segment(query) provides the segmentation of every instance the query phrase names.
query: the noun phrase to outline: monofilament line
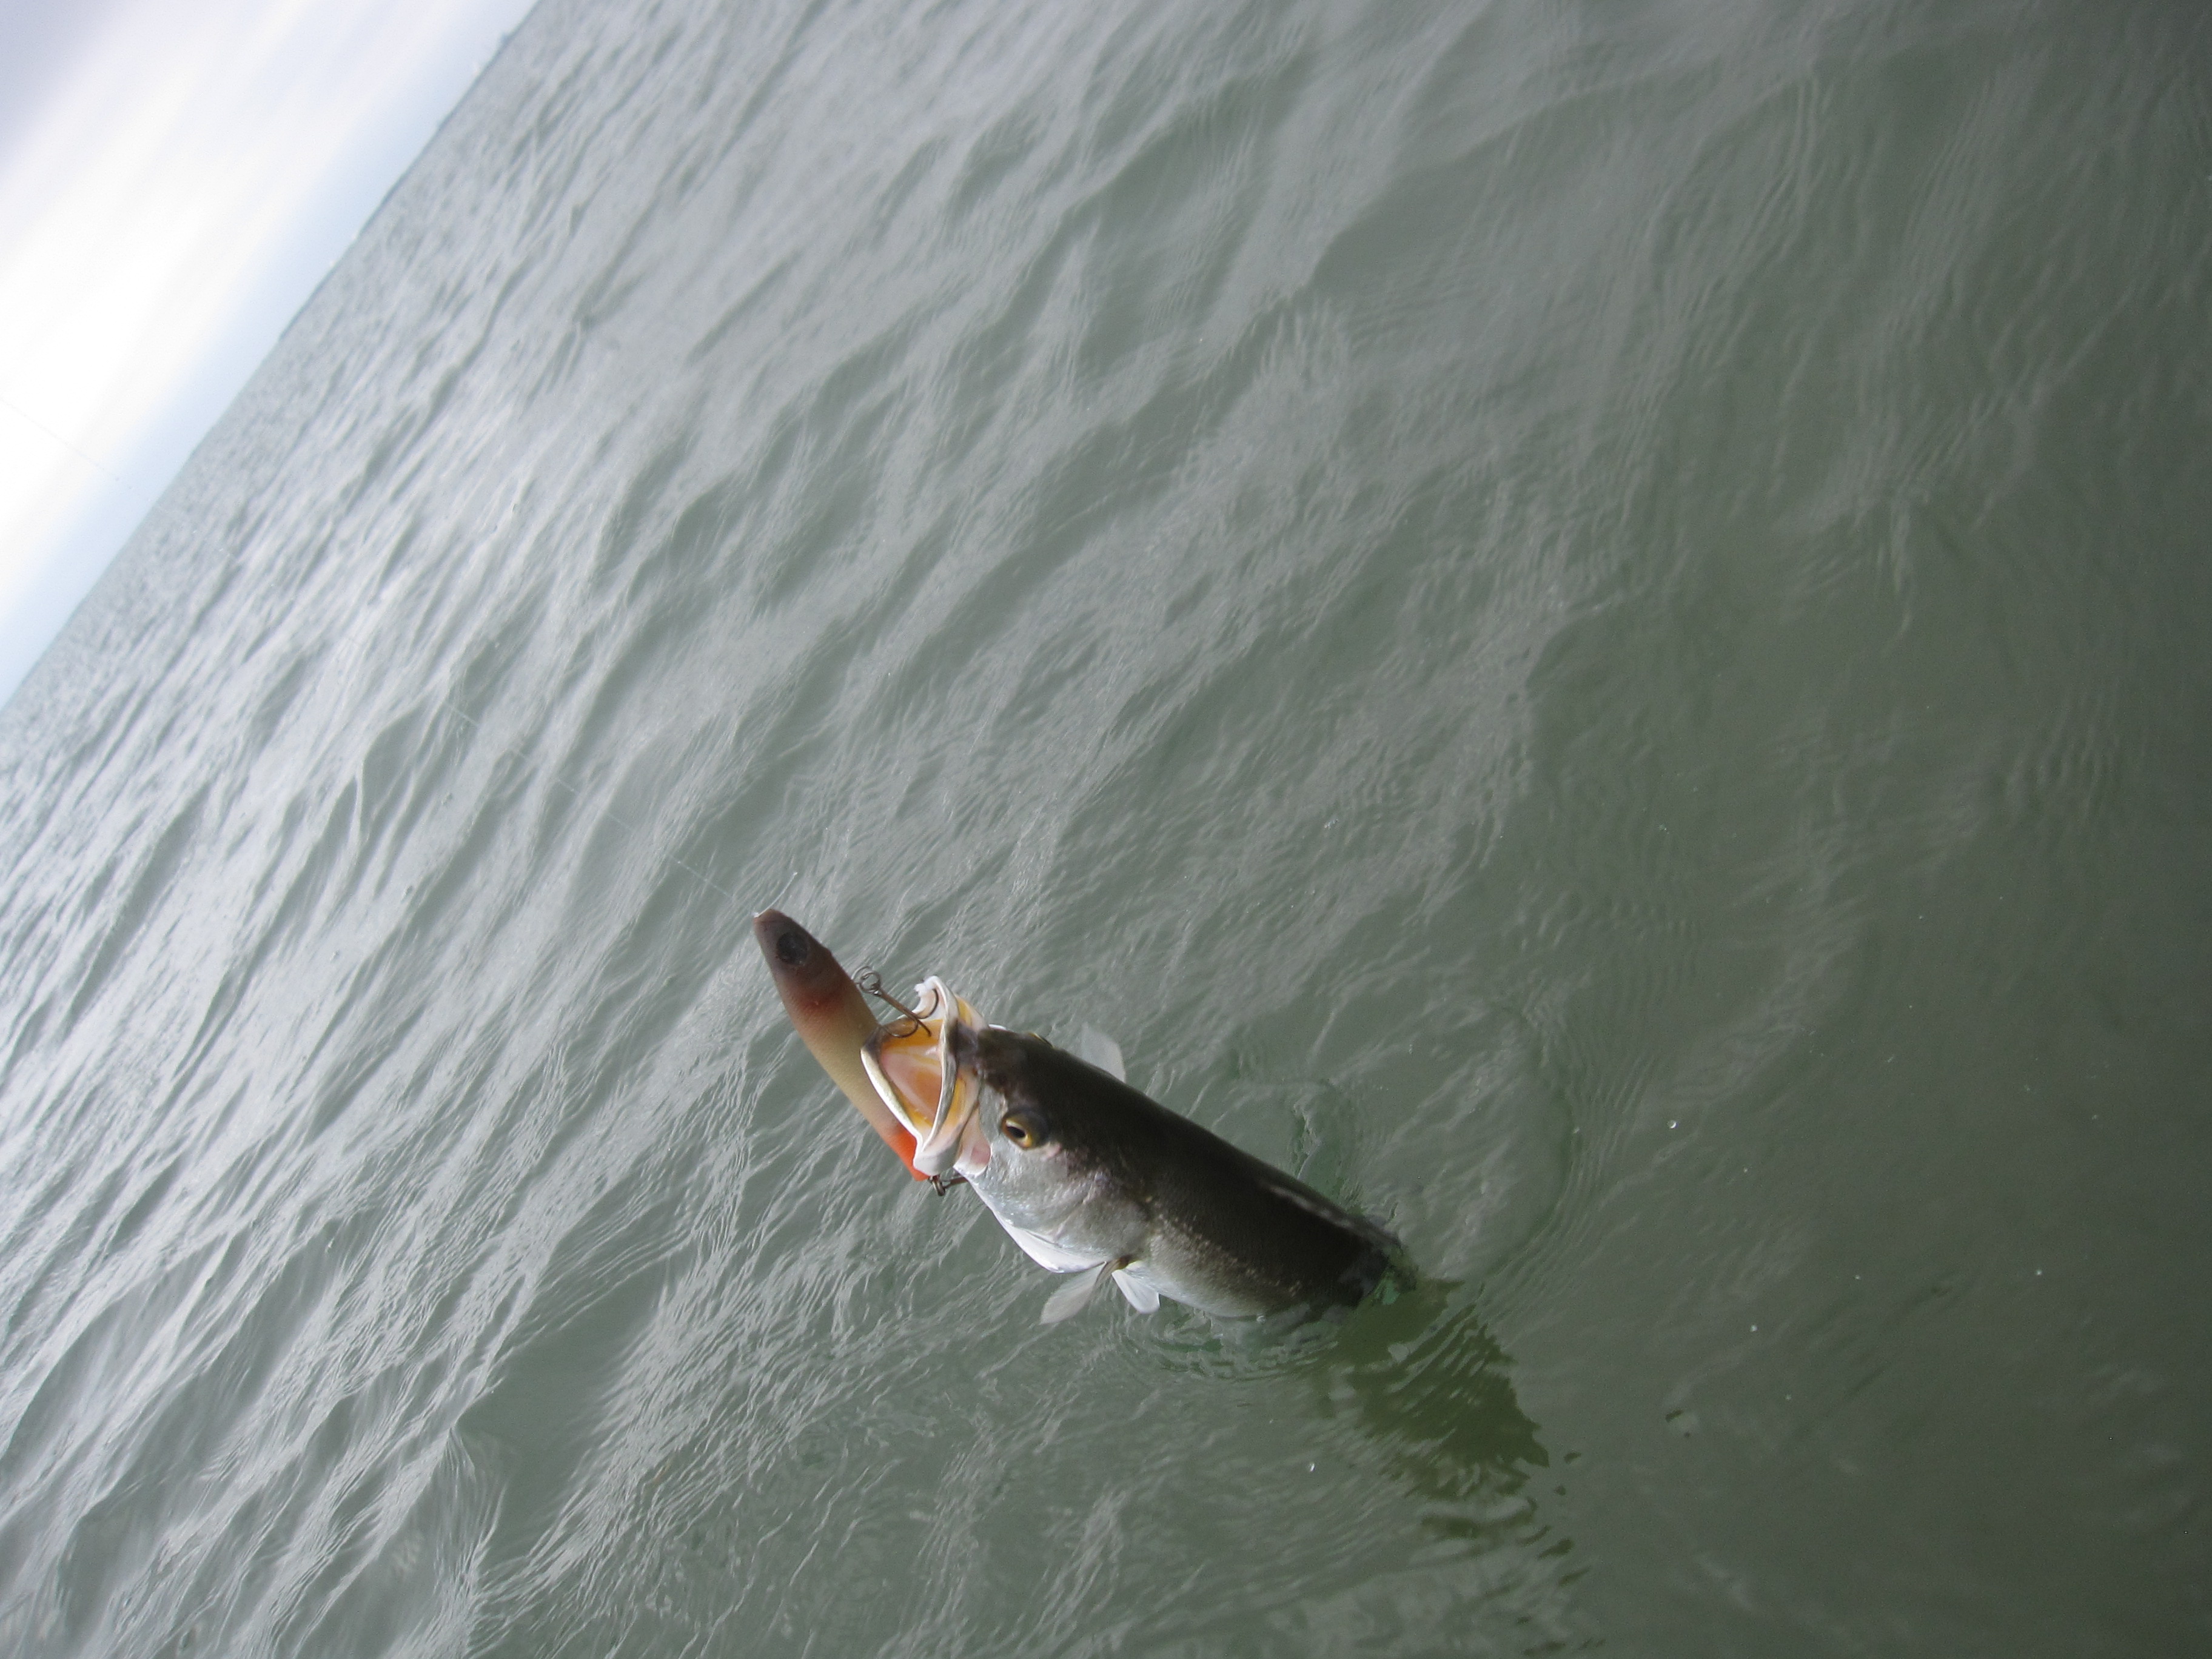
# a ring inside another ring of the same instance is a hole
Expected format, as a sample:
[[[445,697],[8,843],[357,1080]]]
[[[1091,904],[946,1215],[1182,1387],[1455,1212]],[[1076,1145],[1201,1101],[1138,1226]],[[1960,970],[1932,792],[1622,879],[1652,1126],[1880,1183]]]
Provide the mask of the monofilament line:
[[[742,908],[742,901],[717,882],[677,855],[671,854],[663,855],[669,863],[693,877],[732,903]],[[440,705],[481,735],[485,731],[482,724],[441,695]],[[644,834],[641,827],[629,821],[611,808],[603,808],[603,815],[635,836]],[[581,792],[555,771],[543,775],[552,783],[563,789],[580,803],[583,801]],[[502,754],[519,754],[521,744],[510,745]]]

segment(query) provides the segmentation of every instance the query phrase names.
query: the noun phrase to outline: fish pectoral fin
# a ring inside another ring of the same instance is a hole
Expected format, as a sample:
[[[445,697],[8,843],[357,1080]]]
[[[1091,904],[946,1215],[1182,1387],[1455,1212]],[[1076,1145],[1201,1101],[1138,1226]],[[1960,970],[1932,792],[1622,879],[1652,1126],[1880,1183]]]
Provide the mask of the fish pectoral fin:
[[[1141,1314],[1150,1315],[1158,1312],[1161,1299],[1158,1291],[1149,1285],[1137,1282],[1126,1272],[1117,1270],[1113,1275],[1115,1283],[1131,1306]]]
[[[1062,1322],[1079,1313],[1091,1300],[1109,1265],[1103,1263],[1074,1274],[1067,1283],[1056,1289],[1047,1300],[1041,1315],[1041,1322],[1048,1325]]]
[[[1059,1323],[1077,1315],[1087,1306],[1105,1279],[1127,1266],[1130,1258],[1123,1257],[1103,1262],[1072,1275],[1069,1282],[1054,1291],[1044,1304],[1040,1322],[1047,1324]]]
[[[1123,1082],[1127,1081],[1126,1067],[1121,1048],[1114,1039],[1087,1024],[1079,1035],[1073,1052],[1078,1058]]]

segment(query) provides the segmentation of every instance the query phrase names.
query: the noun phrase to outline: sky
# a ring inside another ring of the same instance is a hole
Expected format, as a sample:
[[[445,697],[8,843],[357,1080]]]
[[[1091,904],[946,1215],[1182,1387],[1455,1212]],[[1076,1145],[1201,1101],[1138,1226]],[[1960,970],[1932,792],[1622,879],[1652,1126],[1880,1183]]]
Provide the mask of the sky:
[[[526,0],[0,0],[0,699],[15,687],[338,258],[532,4]]]

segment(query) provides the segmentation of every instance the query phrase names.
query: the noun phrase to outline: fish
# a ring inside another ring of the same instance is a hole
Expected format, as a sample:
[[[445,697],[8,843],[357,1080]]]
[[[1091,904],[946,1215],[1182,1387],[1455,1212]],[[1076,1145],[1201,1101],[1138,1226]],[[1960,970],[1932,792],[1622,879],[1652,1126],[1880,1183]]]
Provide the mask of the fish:
[[[1390,1233],[1128,1085],[1109,1042],[1087,1042],[1107,1064],[1092,1063],[1042,1038],[988,1024],[936,977],[917,988],[913,1008],[862,1038],[859,1057],[879,1097],[914,1139],[910,1168],[938,1181],[959,1176],[1031,1261],[1071,1280],[1046,1301],[1042,1321],[1054,1324],[1079,1313],[1109,1278],[1139,1312],[1152,1314],[1165,1297],[1220,1319],[1358,1304],[1386,1283],[1411,1278],[1405,1249]]]
[[[830,951],[803,927],[780,910],[769,908],[753,917],[754,933],[783,1007],[801,1039],[823,1070],[917,1181],[931,1178],[915,1164],[915,1137],[882,1099],[862,1060],[863,1043],[878,1030],[880,1023],[857,985]]]

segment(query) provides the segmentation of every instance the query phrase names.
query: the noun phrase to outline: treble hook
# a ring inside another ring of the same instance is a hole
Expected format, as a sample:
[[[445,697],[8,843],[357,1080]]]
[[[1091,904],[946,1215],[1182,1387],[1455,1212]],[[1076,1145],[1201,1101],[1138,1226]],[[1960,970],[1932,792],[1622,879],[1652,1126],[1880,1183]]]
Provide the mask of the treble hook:
[[[896,1036],[903,1038],[923,1028],[922,1017],[891,995],[884,988],[880,976],[872,968],[862,964],[853,975],[854,982],[865,994],[876,998],[899,1012],[906,1029],[894,1033]],[[937,1196],[941,1197],[955,1187],[968,1184],[964,1176],[957,1172],[927,1176]]]
[[[904,1018],[908,1029],[900,1033],[901,1036],[908,1036],[923,1026],[921,1017],[891,995],[884,989],[879,975],[869,966],[862,965],[854,976],[854,983],[866,994],[873,997],[896,1009]]]

